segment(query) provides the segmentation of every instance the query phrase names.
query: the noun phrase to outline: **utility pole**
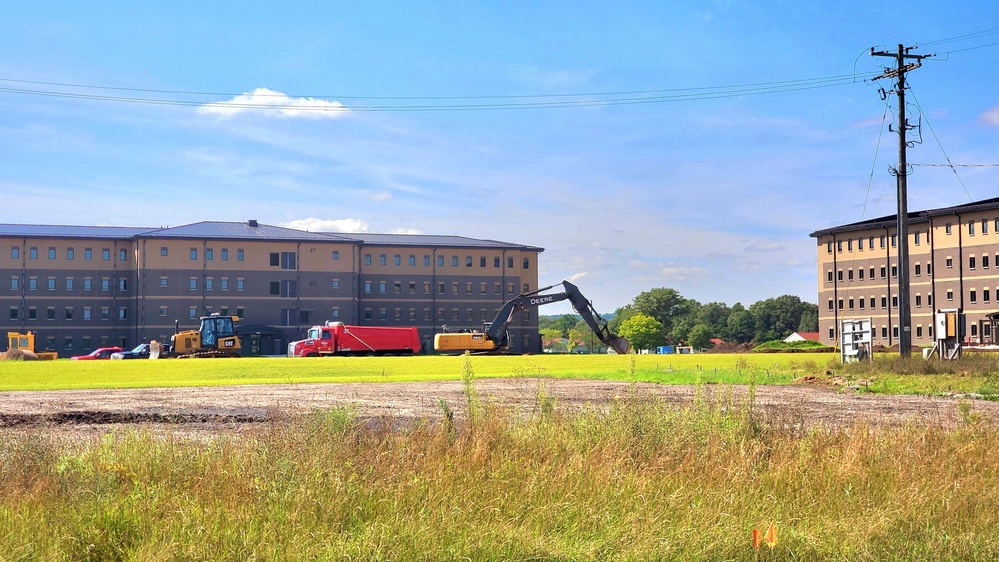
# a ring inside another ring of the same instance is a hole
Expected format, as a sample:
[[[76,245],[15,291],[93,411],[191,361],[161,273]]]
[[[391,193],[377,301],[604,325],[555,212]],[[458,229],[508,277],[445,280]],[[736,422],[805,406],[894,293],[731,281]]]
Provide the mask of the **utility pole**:
[[[916,47],[904,47],[900,43],[896,53],[871,49],[871,56],[880,56],[893,57],[897,60],[895,70],[888,69],[881,75],[873,79],[890,78],[897,78],[895,91],[898,95],[899,107],[898,111],[899,121],[898,133],[899,137],[899,165],[893,172],[897,179],[897,205],[898,277],[899,337],[900,357],[906,358],[911,356],[911,319],[910,296],[907,205],[907,187],[906,132],[910,127],[905,114],[905,73],[921,66],[921,60],[934,55],[913,55],[908,52]],[[915,61],[906,65],[907,58]]]

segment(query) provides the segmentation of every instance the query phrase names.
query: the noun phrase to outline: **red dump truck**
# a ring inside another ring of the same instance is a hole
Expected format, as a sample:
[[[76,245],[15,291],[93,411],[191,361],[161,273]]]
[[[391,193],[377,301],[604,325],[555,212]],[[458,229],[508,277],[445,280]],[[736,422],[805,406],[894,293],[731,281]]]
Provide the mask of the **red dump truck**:
[[[289,342],[287,353],[289,357],[310,357],[340,355],[392,355],[417,353],[422,350],[417,327],[399,327],[359,326],[346,325],[341,322],[327,322],[323,325],[317,325],[309,329],[307,339]]]

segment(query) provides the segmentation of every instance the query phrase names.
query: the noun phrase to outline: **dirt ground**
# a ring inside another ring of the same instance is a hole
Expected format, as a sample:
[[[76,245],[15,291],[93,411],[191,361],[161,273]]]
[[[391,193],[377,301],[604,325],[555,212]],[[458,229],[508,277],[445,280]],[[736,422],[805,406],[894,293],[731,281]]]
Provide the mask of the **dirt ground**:
[[[359,418],[405,423],[418,418],[435,419],[442,415],[441,399],[460,417],[466,409],[467,401],[460,381],[421,383],[303,384],[109,390],[77,390],[34,392],[0,392],[0,432],[43,430],[59,434],[87,436],[138,428],[193,436],[234,434],[320,408],[351,407]],[[804,384],[788,386],[757,386],[755,403],[771,418],[803,427],[818,425],[842,426],[858,422],[895,425],[911,423],[953,426],[960,423],[959,397],[893,396],[858,393],[821,384]],[[526,413],[537,407],[539,385],[543,385],[546,394],[555,398],[560,409],[604,406],[629,394],[629,383],[585,380],[540,379],[477,379],[474,386],[483,400]],[[679,406],[693,402],[696,390],[690,386],[643,384],[634,385],[634,393],[657,396]],[[972,409],[979,417],[994,422],[999,419],[999,403],[971,399]],[[732,392],[735,399],[746,394],[746,387],[716,387],[709,385],[702,389],[703,396]]]

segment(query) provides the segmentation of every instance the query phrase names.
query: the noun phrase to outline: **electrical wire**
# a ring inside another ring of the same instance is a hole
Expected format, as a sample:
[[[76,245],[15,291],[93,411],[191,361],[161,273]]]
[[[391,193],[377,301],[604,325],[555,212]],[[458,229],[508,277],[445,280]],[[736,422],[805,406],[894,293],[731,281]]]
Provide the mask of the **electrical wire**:
[[[925,122],[945,159],[947,162],[946,166],[950,167],[958,181],[971,203],[974,199],[958,173],[956,167],[951,160],[944,149],[940,140],[919,103],[910,86],[909,89],[911,98],[920,113],[924,122]]]
[[[294,104],[191,100],[177,97],[184,96],[241,98],[248,94],[129,88],[0,78],[0,82],[53,87],[48,89],[32,88],[0,87],[0,93],[6,93],[110,102],[181,106],[211,106],[220,108],[332,112],[330,111],[442,111],[527,109],[644,104],[738,97],[805,90],[846,85],[857,82],[856,74],[834,76],[749,84],[693,88],[534,95],[397,97],[361,96],[291,96],[276,92],[252,93],[254,97],[297,100]],[[337,100],[452,102],[483,102],[477,103],[361,104],[344,105]],[[166,95],[161,97],[114,95],[81,91],[62,91],[54,88]]]

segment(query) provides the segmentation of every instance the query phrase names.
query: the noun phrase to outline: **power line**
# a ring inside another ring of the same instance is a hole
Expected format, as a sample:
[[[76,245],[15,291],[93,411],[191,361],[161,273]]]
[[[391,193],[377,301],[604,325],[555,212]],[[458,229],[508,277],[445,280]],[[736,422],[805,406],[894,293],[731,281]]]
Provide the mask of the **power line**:
[[[441,111],[533,109],[662,103],[749,96],[831,87],[855,83],[858,77],[854,74],[738,85],[672,89],[641,90],[559,94],[477,96],[321,96],[292,96],[275,92],[251,93],[254,98],[269,99],[296,99],[295,104],[194,100],[181,98],[181,96],[244,98],[247,94],[130,88],[0,78],[0,82],[51,87],[46,89],[34,88],[0,87],[0,93],[5,93],[110,102],[181,106],[200,106],[209,105],[239,109],[293,109],[297,111]],[[337,100],[357,100],[409,102],[453,102],[449,103],[364,104],[360,103],[345,105]],[[131,96],[87,92],[86,89],[101,92],[131,92],[145,94],[165,94],[162,96]]]

